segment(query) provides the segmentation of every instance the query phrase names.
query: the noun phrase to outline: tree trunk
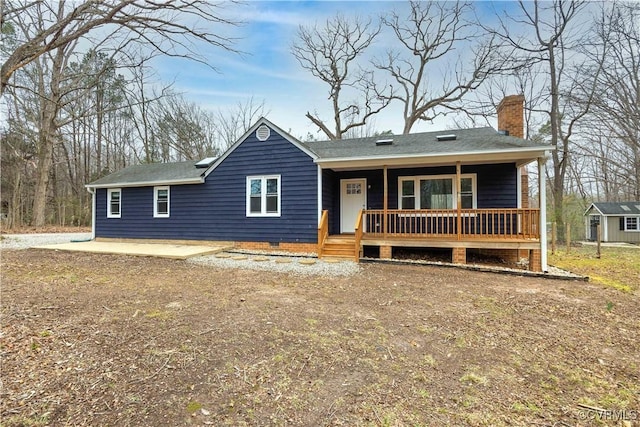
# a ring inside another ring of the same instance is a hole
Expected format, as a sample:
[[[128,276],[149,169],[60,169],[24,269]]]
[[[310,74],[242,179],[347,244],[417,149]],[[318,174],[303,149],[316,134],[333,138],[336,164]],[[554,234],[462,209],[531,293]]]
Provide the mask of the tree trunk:
[[[49,97],[44,96],[40,99],[42,103],[38,141],[39,145],[36,185],[34,193],[33,215],[32,224],[36,227],[41,227],[45,225],[46,221],[46,201],[49,183],[49,179],[53,160],[53,152],[57,137],[56,120],[60,106],[59,107],[60,95],[60,86],[64,63],[64,49],[57,50],[52,63]],[[43,89],[40,93],[45,94],[44,88],[43,77],[41,76],[40,84]]]

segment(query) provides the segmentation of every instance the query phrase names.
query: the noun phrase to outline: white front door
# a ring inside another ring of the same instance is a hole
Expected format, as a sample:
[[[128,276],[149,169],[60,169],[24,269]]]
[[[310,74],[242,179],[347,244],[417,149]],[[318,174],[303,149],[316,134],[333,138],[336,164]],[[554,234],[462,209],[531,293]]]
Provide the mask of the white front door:
[[[358,213],[362,209],[366,209],[366,198],[367,192],[366,183],[366,179],[345,179],[341,181],[341,233],[353,233],[355,230],[355,225]]]

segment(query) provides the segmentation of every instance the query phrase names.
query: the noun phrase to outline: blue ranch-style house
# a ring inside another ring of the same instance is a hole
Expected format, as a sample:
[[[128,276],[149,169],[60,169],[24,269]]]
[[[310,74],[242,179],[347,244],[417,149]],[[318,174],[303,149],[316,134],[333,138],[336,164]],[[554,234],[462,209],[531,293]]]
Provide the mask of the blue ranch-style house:
[[[536,161],[542,177],[549,147],[523,139],[523,96],[510,96],[498,106],[499,132],[490,127],[330,141],[302,143],[265,118],[259,120],[220,157],[166,164],[145,164],[126,168],[86,185],[93,196],[93,239],[130,239],[216,241],[232,242],[239,248],[314,252],[321,256],[343,256],[359,260],[365,247],[378,248],[380,258],[392,258],[394,248],[418,247],[451,249],[453,263],[465,263],[468,251],[490,253],[513,259],[528,256],[531,270],[546,271],[545,211],[528,207],[528,184],[525,166]],[[544,185],[539,185],[540,203],[545,204]]]

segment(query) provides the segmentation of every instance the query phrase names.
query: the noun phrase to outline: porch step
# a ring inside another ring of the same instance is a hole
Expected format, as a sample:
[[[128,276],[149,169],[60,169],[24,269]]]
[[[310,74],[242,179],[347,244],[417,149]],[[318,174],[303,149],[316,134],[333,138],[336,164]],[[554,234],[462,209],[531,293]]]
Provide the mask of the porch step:
[[[329,238],[326,241],[322,250],[322,257],[351,258],[355,258],[355,241],[351,239],[346,239],[342,238],[336,239]]]

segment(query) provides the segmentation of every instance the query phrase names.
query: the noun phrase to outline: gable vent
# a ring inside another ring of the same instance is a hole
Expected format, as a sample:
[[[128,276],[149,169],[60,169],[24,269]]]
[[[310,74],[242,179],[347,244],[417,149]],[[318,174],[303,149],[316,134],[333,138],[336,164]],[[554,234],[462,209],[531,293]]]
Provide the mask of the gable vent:
[[[448,134],[444,135],[440,135],[436,136],[436,139],[439,141],[447,141],[456,140],[457,138],[458,137],[454,134]]]
[[[392,145],[393,144],[393,140],[392,138],[389,138],[385,139],[380,139],[376,141],[376,146]]]
[[[260,141],[266,141],[270,136],[270,129],[269,127],[265,125],[260,125],[256,131],[256,138]]]

